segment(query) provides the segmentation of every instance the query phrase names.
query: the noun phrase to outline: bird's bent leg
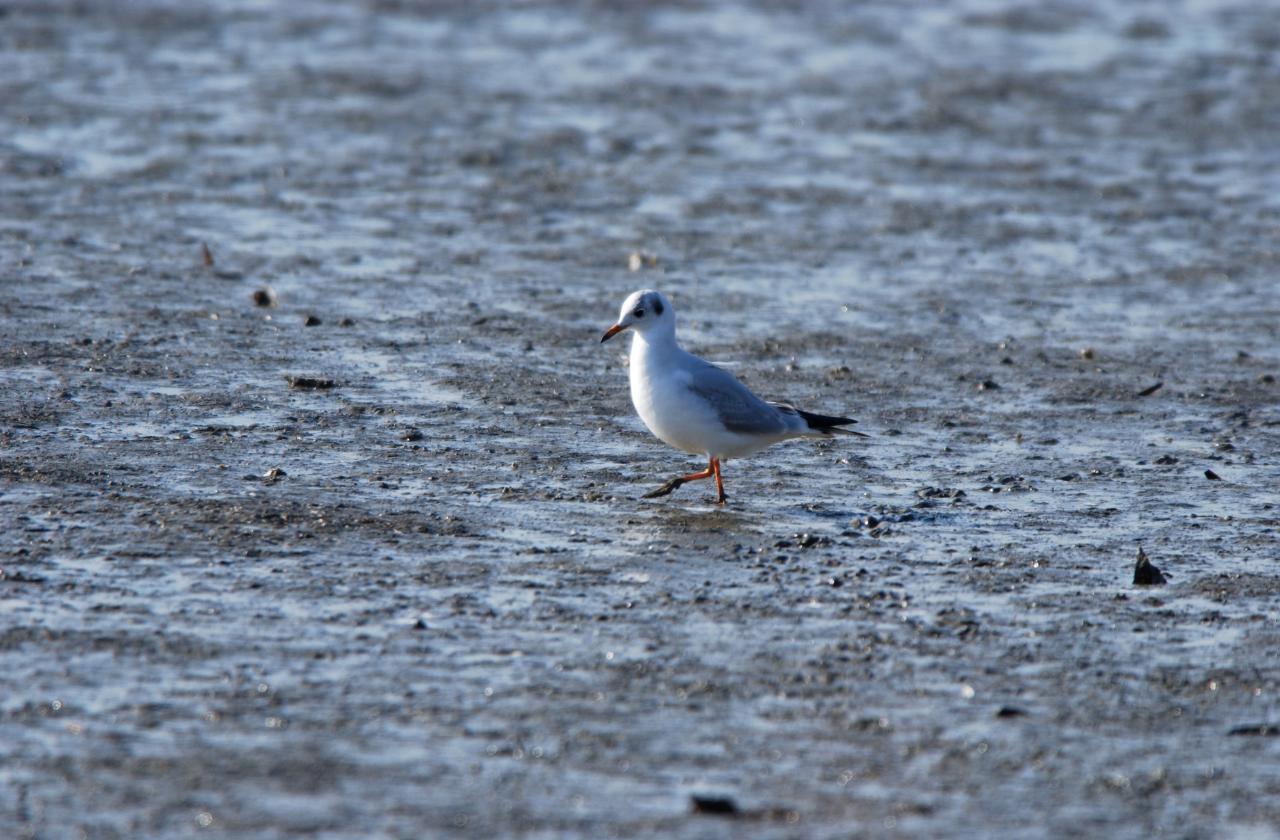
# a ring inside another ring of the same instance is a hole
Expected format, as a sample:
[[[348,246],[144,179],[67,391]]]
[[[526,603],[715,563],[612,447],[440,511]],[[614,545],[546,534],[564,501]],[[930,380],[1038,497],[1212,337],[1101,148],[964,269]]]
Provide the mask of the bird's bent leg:
[[[705,471],[672,479],[654,491],[644,494],[643,498],[653,498],[668,495],[685,483],[691,481],[700,480],[712,477],[715,473],[714,468],[715,462],[713,458]]]
[[[721,472],[721,465],[719,459],[711,458],[711,469],[713,470],[718,494],[715,502],[719,505],[724,505],[727,500],[724,490]]]

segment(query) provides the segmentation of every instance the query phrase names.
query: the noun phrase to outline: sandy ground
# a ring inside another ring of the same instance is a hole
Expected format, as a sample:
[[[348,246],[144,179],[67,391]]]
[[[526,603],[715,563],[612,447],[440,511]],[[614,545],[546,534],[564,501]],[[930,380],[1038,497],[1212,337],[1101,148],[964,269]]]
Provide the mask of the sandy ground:
[[[320,837],[1276,837],[1280,818],[1280,495],[1280,19],[1266,3],[638,4],[623,3],[163,2],[13,0],[0,8],[0,816],[5,837]],[[871,439],[789,444],[727,467],[728,507],[695,484],[656,502],[639,496],[698,463],[651,440],[628,405],[624,342],[597,344],[625,293],[658,286],[675,300],[686,346],[727,366],[764,395],[858,418]],[[1132,585],[1138,544],[1170,580],[1162,587]]]

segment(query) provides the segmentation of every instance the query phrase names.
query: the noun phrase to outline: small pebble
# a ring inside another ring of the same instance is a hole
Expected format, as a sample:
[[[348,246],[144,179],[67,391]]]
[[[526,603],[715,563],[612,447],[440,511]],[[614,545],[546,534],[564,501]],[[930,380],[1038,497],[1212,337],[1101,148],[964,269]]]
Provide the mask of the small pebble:
[[[334,379],[303,376],[289,376],[285,378],[290,387],[301,390],[325,390],[334,388],[337,383]]]
[[[705,815],[728,816],[737,816],[741,811],[734,800],[728,797],[701,795],[695,794],[690,797],[692,813]]]
[[[1241,725],[1234,727],[1227,732],[1228,736],[1258,736],[1273,737],[1280,736],[1280,725],[1264,723],[1251,724]]]

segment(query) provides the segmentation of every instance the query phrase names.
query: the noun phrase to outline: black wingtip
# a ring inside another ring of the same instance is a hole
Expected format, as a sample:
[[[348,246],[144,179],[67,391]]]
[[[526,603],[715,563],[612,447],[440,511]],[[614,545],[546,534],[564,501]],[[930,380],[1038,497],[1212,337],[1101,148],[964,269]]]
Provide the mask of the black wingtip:
[[[866,437],[860,433],[838,427],[857,423],[856,419],[816,414],[797,409],[796,413],[801,416],[812,430],[823,432],[838,432]]]

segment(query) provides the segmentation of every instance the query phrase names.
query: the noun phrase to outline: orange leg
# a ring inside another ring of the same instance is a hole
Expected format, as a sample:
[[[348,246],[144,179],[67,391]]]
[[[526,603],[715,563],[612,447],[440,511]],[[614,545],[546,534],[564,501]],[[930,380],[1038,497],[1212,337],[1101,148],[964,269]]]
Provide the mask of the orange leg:
[[[712,458],[710,464],[714,474],[718,494],[716,503],[723,506],[727,500],[724,490],[721,471],[721,465],[719,459]]]
[[[657,489],[644,495],[643,498],[653,498],[670,494],[682,485],[687,482],[705,479],[715,476],[719,483],[718,468],[718,462],[714,459],[710,459],[707,469],[701,472],[679,477],[672,479]]]

